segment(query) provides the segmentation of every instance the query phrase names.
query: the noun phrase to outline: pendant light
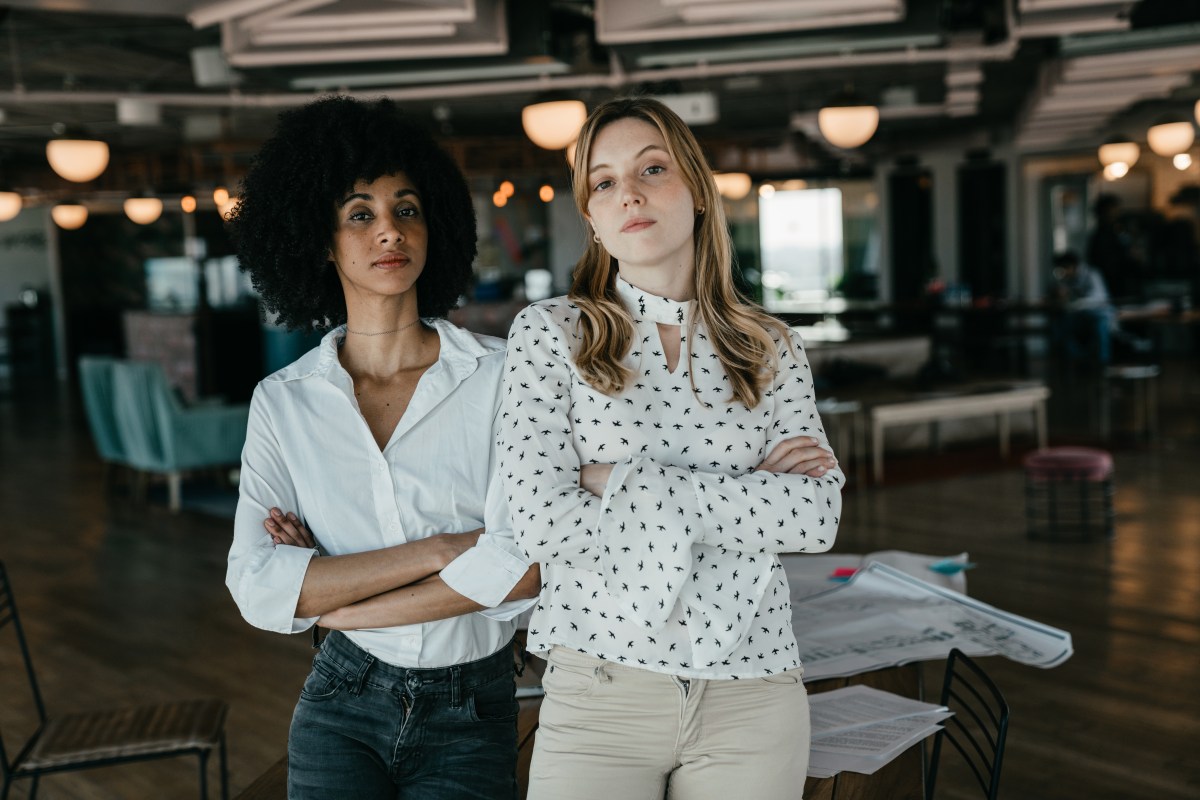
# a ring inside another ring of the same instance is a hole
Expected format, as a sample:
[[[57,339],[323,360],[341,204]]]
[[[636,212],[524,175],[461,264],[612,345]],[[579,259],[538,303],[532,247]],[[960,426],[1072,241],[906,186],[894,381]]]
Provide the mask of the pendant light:
[[[23,206],[23,198],[19,193],[9,190],[0,190],[0,222],[6,222],[16,217],[20,212]]]
[[[545,149],[562,150],[575,141],[587,115],[586,106],[580,100],[551,100],[526,106],[522,111],[522,126],[528,138],[536,145]]]
[[[723,196],[731,200],[740,200],[748,195],[752,187],[752,181],[749,175],[744,173],[715,173],[714,177],[718,191]]]
[[[58,137],[50,140],[46,146],[46,157],[51,167],[60,177],[73,182],[83,183],[93,180],[105,171],[109,161],[109,147],[105,142],[87,138],[83,134],[63,129],[63,133]]]
[[[148,196],[126,198],[123,205],[124,211],[130,220],[139,225],[148,225],[159,219],[163,210],[163,202],[160,198]]]
[[[837,95],[818,111],[818,127],[822,135],[830,144],[843,149],[851,149],[859,147],[866,143],[876,132],[879,120],[879,111],[877,107],[866,103],[850,89],[846,89]]]
[[[86,207],[77,203],[60,203],[51,209],[51,217],[59,227],[65,230],[76,230],[84,225],[88,217],[88,211]]]
[[[1194,141],[1194,128],[1192,122],[1188,120],[1167,119],[1153,126],[1147,132],[1147,138],[1149,146],[1156,154],[1166,157],[1171,157],[1187,150],[1191,147]]]
[[[1140,148],[1136,143],[1124,138],[1118,138],[1107,141],[1098,148],[1098,158],[1101,164],[1106,167],[1114,163],[1120,162],[1132,167],[1137,161],[1140,155]]]

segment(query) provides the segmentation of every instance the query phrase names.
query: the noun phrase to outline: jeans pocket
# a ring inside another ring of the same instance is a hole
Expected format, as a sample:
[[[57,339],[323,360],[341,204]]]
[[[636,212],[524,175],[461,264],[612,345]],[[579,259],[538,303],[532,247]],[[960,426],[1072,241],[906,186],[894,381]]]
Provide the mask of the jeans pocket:
[[[475,688],[471,693],[470,702],[471,715],[474,720],[480,722],[506,721],[515,719],[519,712],[519,704],[515,695],[515,682],[511,676],[505,675]]]
[[[802,684],[803,672],[803,668],[797,668],[778,673],[764,676],[759,679],[762,683],[775,686],[787,687]]]
[[[302,687],[300,695],[302,700],[319,702],[328,700],[337,696],[347,681],[346,677],[336,670],[322,662],[319,656],[313,663],[313,668]]]

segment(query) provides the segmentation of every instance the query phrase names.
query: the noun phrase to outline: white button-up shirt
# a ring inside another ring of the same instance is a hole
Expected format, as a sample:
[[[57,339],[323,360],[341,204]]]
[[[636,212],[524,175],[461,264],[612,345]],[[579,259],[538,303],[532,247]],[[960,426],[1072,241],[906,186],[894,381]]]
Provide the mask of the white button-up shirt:
[[[518,543],[532,559],[542,563],[543,590],[529,624],[529,649],[542,653],[559,644],[602,658],[684,677],[731,678],[762,676],[799,666],[792,628],[788,585],[776,553],[825,551],[832,547],[840,515],[843,474],[836,467],[820,478],[753,471],[779,442],[806,434],[829,446],[815,404],[812,376],[798,335],[778,344],[779,368],[754,409],[733,401],[727,377],[702,325],[688,331],[693,305],[650,295],[618,278],[617,289],[634,322],[633,348],[624,361],[631,371],[626,388],[615,397],[599,393],[581,378],[573,360],[580,344],[578,308],[564,297],[535,303],[520,314],[510,331],[503,403],[498,431],[501,470]],[[674,374],[668,371],[656,323],[681,326],[682,356]],[[579,487],[581,464],[615,463],[602,498]]]
[[[294,618],[304,574],[317,550],[274,544],[262,525],[272,505],[297,514],[308,526],[323,553],[333,555],[371,551],[447,532],[454,533],[486,528],[476,544],[439,573],[453,590],[485,606],[487,610],[429,623],[345,632],[352,641],[384,662],[405,667],[438,667],[480,659],[498,651],[514,635],[516,616],[534,600],[502,602],[527,569],[528,562],[513,541],[507,505],[495,475],[493,426],[497,411],[504,347],[502,340],[472,334],[440,319],[428,322],[440,336],[439,360],[423,374],[408,406],[385,448],[381,451],[358,407],[351,377],[340,364],[337,349],[345,333],[341,327],[326,335],[318,347],[260,383],[253,396],[243,457],[234,538],[228,559],[227,584],[246,621],[265,630],[288,633],[310,629],[316,618]]]

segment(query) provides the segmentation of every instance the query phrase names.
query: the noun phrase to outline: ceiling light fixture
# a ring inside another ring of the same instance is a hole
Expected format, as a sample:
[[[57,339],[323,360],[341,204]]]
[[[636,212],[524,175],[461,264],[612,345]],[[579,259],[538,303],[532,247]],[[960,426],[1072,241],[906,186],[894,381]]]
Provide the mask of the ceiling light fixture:
[[[54,206],[51,210],[52,219],[59,227],[65,230],[76,230],[84,225],[88,217],[88,210],[85,206],[75,203],[64,203]]]
[[[1125,139],[1115,139],[1100,146],[1098,150],[1098,158],[1103,167],[1118,162],[1122,162],[1131,167],[1136,163],[1140,155],[1140,149],[1136,143]]]
[[[1104,167],[1103,175],[1106,180],[1113,181],[1121,178],[1128,174],[1129,166],[1123,162],[1114,162]]]
[[[53,170],[61,177],[72,182],[83,183],[94,179],[104,172],[109,162],[109,146],[103,141],[78,138],[57,138],[49,141],[46,146],[46,157]]]
[[[542,202],[547,203],[551,202],[555,196],[554,188],[548,184],[544,184],[539,189],[539,198]]]
[[[750,176],[744,173],[716,173],[714,177],[719,193],[730,200],[740,200],[748,195],[752,187],[752,182]]]
[[[4,190],[0,190],[0,222],[6,222],[16,217],[22,209],[23,205],[23,199],[21,195],[14,191]]]
[[[853,149],[865,144],[876,132],[879,120],[879,109],[875,106],[866,104],[846,92],[818,111],[818,127],[822,135],[830,144],[843,149]]]
[[[1189,153],[1184,152],[1174,156],[1172,162],[1175,167],[1180,171],[1184,171],[1190,168],[1192,164],[1192,158]]]
[[[1186,121],[1168,120],[1150,127],[1147,133],[1148,144],[1155,153],[1161,156],[1170,157],[1188,150],[1194,142],[1194,130],[1192,122]]]
[[[556,100],[528,105],[522,111],[522,125],[525,133],[534,144],[545,149],[558,150],[565,148],[577,138],[580,129],[587,116],[587,109],[580,100]]]
[[[124,212],[130,220],[139,225],[148,225],[159,219],[163,210],[163,202],[160,198],[147,196],[127,198],[123,204]]]

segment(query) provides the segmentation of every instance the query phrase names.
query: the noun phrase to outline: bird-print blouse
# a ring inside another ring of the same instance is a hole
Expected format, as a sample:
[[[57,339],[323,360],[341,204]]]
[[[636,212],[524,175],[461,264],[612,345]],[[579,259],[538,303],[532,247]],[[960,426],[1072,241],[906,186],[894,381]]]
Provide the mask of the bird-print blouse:
[[[528,647],[538,653],[559,645],[605,659],[684,677],[717,679],[755,677],[799,667],[786,579],[776,553],[825,551],[832,547],[840,515],[843,474],[835,467],[820,478],[753,471],[779,442],[806,434],[829,446],[816,408],[811,372],[798,335],[791,333],[791,343],[777,341],[780,362],[774,379],[754,409],[733,400],[727,376],[701,324],[688,330],[692,305],[649,294],[618,278],[618,293],[634,321],[635,337],[625,362],[632,374],[622,393],[608,397],[583,381],[575,366],[580,310],[565,297],[541,301],[526,308],[515,320],[509,336],[498,436],[500,475],[508,495],[517,545],[542,566],[543,588],[529,624]],[[615,464],[602,498],[579,487],[581,464]],[[681,355],[674,374],[668,370],[656,322],[680,326]]]

